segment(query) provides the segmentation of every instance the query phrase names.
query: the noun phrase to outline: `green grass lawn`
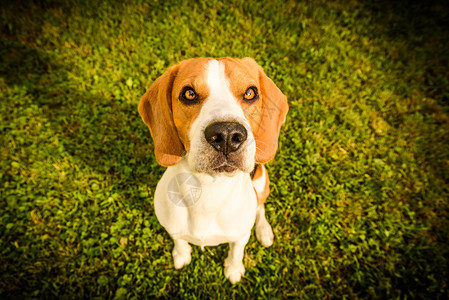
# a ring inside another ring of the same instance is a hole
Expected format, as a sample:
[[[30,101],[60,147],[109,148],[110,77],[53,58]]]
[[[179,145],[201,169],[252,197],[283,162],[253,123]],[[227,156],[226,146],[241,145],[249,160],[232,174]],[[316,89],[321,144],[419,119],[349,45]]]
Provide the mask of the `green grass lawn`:
[[[377,2],[367,1],[247,1],[183,3],[179,1],[43,1],[3,2],[0,7],[0,298],[145,298],[151,296],[201,298],[287,298],[414,298],[441,299],[449,297],[449,29],[449,7],[442,2],[390,1]],[[272,191],[265,210],[276,236],[272,248],[263,248],[252,235],[243,260],[247,270],[243,281],[233,286],[224,278],[222,265],[229,246],[193,248],[192,263],[182,270],[174,270],[171,253],[173,242],[155,218],[152,195],[164,169],[155,162],[151,137],[137,110],[138,101],[148,87],[169,66],[190,57],[253,56],[289,99],[290,110],[281,132],[279,154],[268,165]]]

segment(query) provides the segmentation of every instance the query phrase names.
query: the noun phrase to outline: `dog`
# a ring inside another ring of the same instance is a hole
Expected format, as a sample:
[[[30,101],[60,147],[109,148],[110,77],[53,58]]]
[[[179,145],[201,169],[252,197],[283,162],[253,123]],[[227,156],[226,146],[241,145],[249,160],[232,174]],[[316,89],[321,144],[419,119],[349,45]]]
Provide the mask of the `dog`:
[[[244,251],[254,225],[258,241],[267,248],[273,244],[273,231],[265,216],[264,203],[269,193],[269,178],[264,164],[273,159],[277,150],[279,132],[288,111],[288,103],[285,96],[252,58],[235,59],[226,57],[222,58],[201,58],[189,59],[169,68],[153,83],[140,100],[138,110],[153,137],[155,158],[160,165],[168,167],[157,185],[154,198],[155,213],[159,221],[174,241],[173,258],[175,268],[180,269],[191,262],[191,243],[201,247],[229,243],[229,253],[224,262],[224,275],[233,284],[240,281],[245,271],[243,263]]]

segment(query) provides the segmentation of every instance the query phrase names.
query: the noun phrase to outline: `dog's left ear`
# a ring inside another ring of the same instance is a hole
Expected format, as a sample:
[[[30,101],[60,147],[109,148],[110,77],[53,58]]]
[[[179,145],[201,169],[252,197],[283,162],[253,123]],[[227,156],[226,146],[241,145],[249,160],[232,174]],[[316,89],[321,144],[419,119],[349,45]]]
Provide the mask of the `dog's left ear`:
[[[267,77],[262,68],[258,65],[254,59],[247,57],[242,59],[243,62],[259,70],[259,78],[262,100],[262,116],[258,128],[254,133],[256,144],[256,163],[263,164],[273,159],[277,150],[279,133],[281,125],[285,122],[286,115],[288,111],[288,105],[287,98],[273,82],[270,78]]]
[[[154,151],[156,159],[160,165],[168,167],[174,165],[180,161],[184,151],[184,147],[180,140],[173,120],[172,103],[171,99],[173,83],[177,73],[179,64],[168,69],[163,75],[159,77],[141,98],[138,106],[138,110],[143,120],[149,128],[154,142]]]

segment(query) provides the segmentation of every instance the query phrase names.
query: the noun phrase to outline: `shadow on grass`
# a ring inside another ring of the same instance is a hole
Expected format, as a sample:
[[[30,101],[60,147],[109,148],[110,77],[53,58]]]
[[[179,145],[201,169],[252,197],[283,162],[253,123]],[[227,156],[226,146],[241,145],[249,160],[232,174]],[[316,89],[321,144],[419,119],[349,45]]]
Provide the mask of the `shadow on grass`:
[[[108,99],[98,94],[81,91],[70,83],[69,67],[59,63],[57,59],[38,49],[27,46],[8,38],[0,37],[0,75],[8,86],[18,86],[32,96],[34,104],[38,106],[48,124],[63,146],[63,151],[58,160],[68,155],[76,165],[69,168],[79,171],[84,182],[104,180],[104,190],[112,194],[119,193],[120,209],[128,213],[136,208],[139,212],[135,214],[154,224],[157,222],[150,201],[150,190],[155,188],[157,181],[153,180],[153,176],[159,176],[163,171],[151,157],[150,136],[148,131],[137,112],[137,98],[135,105],[121,102],[114,99]],[[81,255],[69,256],[86,248],[83,244],[83,235],[99,234],[118,221],[118,208],[113,215],[103,214],[104,222],[98,221],[93,226],[105,224],[106,228],[90,228],[80,232],[73,242],[63,239],[59,234],[67,235],[69,229],[54,225],[24,240],[24,228],[14,229],[2,237],[2,242],[9,245],[16,241],[23,242],[22,247],[29,245],[30,249],[35,249],[49,242],[42,239],[44,233],[48,234],[62,247],[76,249],[67,256],[60,256],[60,252],[52,245],[47,250],[52,249],[51,256],[39,251],[24,255],[12,246],[8,256],[2,257],[2,279],[8,278],[8,288],[4,291],[0,286],[0,293],[6,292],[10,297],[34,292],[29,288],[34,288],[69,271],[61,268],[61,265],[73,268],[80,260],[87,260]],[[72,222],[84,215],[94,218],[98,213],[93,195],[83,204],[76,204],[75,194],[87,192],[74,190],[75,182],[64,184],[67,189],[63,198],[74,197],[70,205],[77,211],[74,215],[69,215],[63,218]],[[83,281],[71,283],[67,274],[66,281],[59,286],[61,294],[65,290],[75,290],[80,287],[67,285],[81,285],[87,292],[91,283],[89,277],[85,277]],[[15,219],[23,218],[24,226],[35,227],[31,219],[16,215]],[[141,186],[149,186],[148,195],[144,197],[138,195]],[[55,211],[46,206],[48,219],[58,218]],[[154,235],[166,234],[161,226],[153,226]],[[164,256],[165,248],[159,248],[152,253],[155,257]],[[106,274],[114,278],[112,267],[104,268],[98,267]],[[44,142],[37,147],[38,151],[48,151]],[[41,198],[53,192],[55,187],[51,186],[44,193]],[[29,204],[39,209],[41,204],[33,203]],[[112,251],[113,245],[102,251]],[[89,221],[84,219],[87,228]],[[20,272],[22,276],[13,276]]]
[[[88,93],[77,90],[69,84],[68,67],[60,65],[57,61],[47,54],[33,48],[29,48],[16,42],[7,41],[3,39],[0,43],[0,76],[4,77],[7,84],[23,86],[33,97],[35,103],[39,105],[46,114],[48,119],[52,124],[52,128],[62,137],[61,141],[66,151],[87,165],[96,172],[100,172],[115,179],[124,184],[133,184],[146,181],[141,175],[150,172],[153,167],[156,174],[161,171],[156,164],[148,165],[151,161],[150,136],[137,111],[138,98],[135,105],[117,101],[113,99],[106,99],[101,95]],[[140,136],[146,137],[143,141]]]
[[[449,2],[438,0],[425,1],[403,0],[401,1],[363,1],[357,2],[362,16],[369,18],[377,29],[369,34],[372,41],[391,42],[391,53],[387,52],[386,57],[393,63],[384,68],[385,74],[395,74],[398,83],[396,93],[409,99],[414,86],[428,98],[433,99],[440,105],[423,103],[420,110],[407,112],[412,119],[414,114],[423,115],[425,124],[410,136],[418,138],[406,138],[409,145],[413,150],[419,169],[431,179],[421,193],[407,195],[407,204],[418,214],[417,221],[430,228],[425,235],[408,238],[403,251],[411,251],[403,254],[403,271],[394,284],[400,288],[416,294],[437,282],[442,290],[427,291],[438,294],[448,287],[449,246],[447,239],[449,232],[448,207],[435,207],[434,191],[448,191],[449,171],[449,111]],[[404,130],[408,132],[407,123],[402,123],[402,116],[389,112]],[[421,256],[426,253],[426,270],[422,270],[422,265],[414,259]],[[400,65],[399,71],[387,68]],[[434,209],[439,211],[436,216]]]
[[[430,172],[440,179],[442,184],[449,182],[449,166],[443,160],[449,160],[449,152],[440,145],[445,145],[449,147],[449,32],[449,2],[441,0],[422,1],[414,0],[404,0],[400,1],[360,1],[362,12],[375,22],[379,30],[371,33],[372,38],[391,42],[393,50],[391,54],[387,54],[390,60],[396,64],[400,63],[402,73],[395,72],[398,82],[406,82],[396,92],[408,98],[414,97],[410,93],[413,87],[417,87],[427,98],[434,99],[443,106],[434,105],[432,101],[424,103],[418,112],[424,116],[427,124],[433,126],[418,132],[422,137],[416,144],[418,153],[426,163],[431,166]],[[397,121],[401,122],[403,116],[395,115]],[[385,74],[393,71],[385,68]],[[407,113],[412,114],[417,112],[413,110]],[[407,73],[410,68],[413,72]],[[445,130],[447,134],[441,132]]]
[[[373,32],[373,37],[380,37],[384,40],[393,42],[394,43],[403,42],[403,48],[399,54],[391,59],[395,60],[402,61],[405,67],[415,60],[422,69],[422,78],[415,78],[416,82],[410,82],[410,84],[422,84],[426,86],[426,92],[429,97],[436,99],[442,104],[449,105],[449,59],[447,54],[449,51],[449,36],[447,28],[449,28],[449,2],[441,0],[422,1],[416,0],[404,0],[400,1],[360,1],[362,9],[366,11],[373,21],[377,23],[378,32]]]

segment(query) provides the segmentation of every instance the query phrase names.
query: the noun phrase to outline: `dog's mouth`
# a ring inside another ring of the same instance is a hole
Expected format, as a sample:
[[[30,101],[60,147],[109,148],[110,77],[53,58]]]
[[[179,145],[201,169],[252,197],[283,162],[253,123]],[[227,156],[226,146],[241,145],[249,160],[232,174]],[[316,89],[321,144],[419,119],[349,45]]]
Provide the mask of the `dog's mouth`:
[[[222,173],[231,173],[237,170],[238,168],[229,164],[226,163],[221,166],[213,169],[215,171],[213,172]]]

